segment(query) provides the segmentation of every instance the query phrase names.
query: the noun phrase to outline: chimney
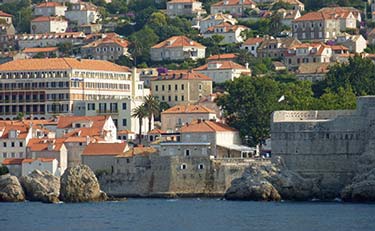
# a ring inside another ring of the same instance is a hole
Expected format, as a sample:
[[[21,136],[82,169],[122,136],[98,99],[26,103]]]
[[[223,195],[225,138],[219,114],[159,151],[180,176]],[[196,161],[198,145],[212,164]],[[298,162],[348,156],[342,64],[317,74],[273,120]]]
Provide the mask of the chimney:
[[[246,70],[247,69],[249,69],[249,63],[245,63]]]

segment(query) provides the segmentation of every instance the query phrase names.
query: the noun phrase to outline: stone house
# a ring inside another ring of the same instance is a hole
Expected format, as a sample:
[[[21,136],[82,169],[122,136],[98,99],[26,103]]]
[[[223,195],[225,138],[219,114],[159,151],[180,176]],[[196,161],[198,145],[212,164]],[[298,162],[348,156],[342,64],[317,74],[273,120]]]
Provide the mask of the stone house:
[[[30,57],[33,57],[37,55],[43,55],[43,57],[57,57],[59,56],[59,52],[58,47],[42,47],[40,48],[37,47],[33,48],[26,48],[21,52]]]
[[[118,130],[117,133],[117,139],[122,141],[126,141],[127,142],[132,141],[136,139],[136,133],[132,131],[128,130],[124,129],[126,130]]]
[[[165,102],[172,106],[179,104],[193,104],[199,101],[200,98],[204,96],[212,94],[212,79],[205,75],[194,71],[182,70],[177,70],[175,71],[169,71],[166,73],[161,73],[155,78],[151,82],[151,89],[152,95],[158,98],[160,102]]]
[[[237,24],[237,20],[234,18],[229,14],[225,14],[220,12],[220,13],[208,15],[208,16],[199,21],[199,25],[200,33],[205,33],[208,29],[208,28],[224,23],[228,23],[232,25],[233,25]]]
[[[155,148],[151,147],[134,147],[115,157],[114,165],[115,165],[114,173],[119,174],[117,173],[128,174],[137,174],[139,170],[140,171],[143,171],[147,169],[151,168],[151,162],[149,156],[152,155],[157,155],[159,151]]]
[[[332,63],[303,63],[299,65],[297,70],[295,71],[296,77],[298,80],[305,81],[315,82],[324,80],[329,70],[329,67],[334,64]]]
[[[68,26],[68,22],[65,18],[52,16],[41,16],[36,18],[31,21],[30,31],[34,34],[51,33],[63,33],[67,30]]]
[[[30,139],[27,145],[26,157],[30,159],[44,158],[55,159],[58,161],[58,172],[62,175],[68,166],[68,152],[66,147],[64,144],[64,139],[62,138],[48,139],[50,138],[34,138]]]
[[[56,2],[42,2],[35,6],[34,11],[34,15],[37,16],[65,16],[65,12],[67,9],[68,8],[64,5],[60,3]]]
[[[166,110],[161,113],[161,120],[162,130],[170,131],[174,132],[186,124],[187,124],[199,119],[204,120],[216,120],[216,112],[204,106],[200,105],[177,105]]]
[[[307,40],[311,41],[313,40],[326,41],[335,39],[340,33],[340,21],[339,17],[335,14],[328,13],[322,12],[310,12],[292,21],[292,25],[293,37],[300,40]]]
[[[299,10],[291,10],[279,9],[278,11],[277,9],[277,14],[280,14],[281,16],[281,22],[282,24],[291,28],[292,28],[292,21],[302,16]]]
[[[294,46],[288,49],[284,56],[284,63],[288,68],[290,70],[296,70],[301,63],[327,63],[331,62],[331,59],[333,55],[332,47],[327,45],[323,43],[304,43],[299,45]]]
[[[151,82],[152,79],[158,76],[158,72],[157,68],[138,68],[137,71],[139,74],[140,80],[143,81],[145,89],[146,88],[150,88]]]
[[[273,59],[282,59],[287,51],[287,50],[296,45],[298,45],[302,43],[298,40],[294,38],[282,38],[264,37],[263,41],[258,48],[257,53],[258,53],[258,57],[266,58],[267,57]]]
[[[4,22],[0,24],[4,24],[3,23],[9,24],[13,24],[12,19],[13,16],[12,15],[2,11],[0,11],[0,20],[1,20]]]
[[[260,37],[257,37],[253,38],[249,38],[241,44],[240,50],[241,49],[247,50],[250,53],[255,57],[258,57],[258,51],[257,53],[258,48],[262,43],[264,40],[264,38]]]
[[[340,30],[343,32],[347,30],[348,29],[357,29],[361,22],[362,22],[361,15],[361,11],[355,8],[351,7],[341,7],[337,6],[339,7],[326,7],[319,10],[319,12],[324,12],[322,13],[334,15],[339,19],[340,23]]]
[[[224,44],[233,43],[240,43],[244,41],[242,35],[240,34],[244,31],[250,29],[246,27],[241,25],[233,25],[229,23],[225,22],[224,23],[210,27],[208,28],[206,32],[202,33],[204,38],[209,38],[213,36],[214,35],[219,35],[224,37],[224,39],[220,42]]]
[[[223,112],[221,108],[221,107],[218,106],[216,102],[217,98],[223,94],[219,92],[215,92],[207,96],[201,97],[197,104],[200,105],[201,105],[214,111],[216,115],[217,120],[221,120],[223,116]]]
[[[210,9],[211,14],[224,13],[229,13],[235,17],[241,17],[244,15],[245,9],[255,9],[256,7],[256,3],[251,0],[224,0],[218,2],[211,5],[211,11]]]
[[[8,168],[10,174],[18,177],[22,176],[22,161],[25,159],[23,158],[5,158],[7,159],[3,159],[1,163]]]
[[[82,163],[89,166],[94,172],[101,171],[105,171],[108,173],[113,173],[114,171],[113,164],[114,166],[114,161],[115,157],[124,153],[129,149],[128,144],[124,142],[122,143],[92,143],[87,146],[84,150],[82,154]]]
[[[153,61],[177,60],[193,59],[194,60],[205,57],[205,53],[206,47],[201,44],[190,39],[184,36],[173,36],[166,40],[151,47],[150,52],[152,62]]]
[[[213,82],[218,83],[223,83],[228,80],[232,81],[236,78],[239,78],[242,74],[247,75],[251,75],[251,71],[248,66],[243,66],[237,63],[230,61],[211,61],[206,64],[199,67],[195,69],[194,70],[198,72],[208,76],[208,77],[212,78]]]
[[[98,10],[97,6],[90,2],[85,2],[79,1],[79,2],[71,4],[70,8],[66,11],[65,16],[69,21],[69,22],[73,22],[78,26],[90,24],[94,24],[99,23],[100,19],[101,21],[101,16]]]
[[[55,33],[33,34],[19,34],[15,36],[15,40],[19,49],[29,48],[34,47],[47,47],[56,46],[61,43],[71,43],[74,45],[80,45],[84,43],[85,35],[83,32],[67,32],[63,33]]]
[[[345,33],[343,33],[343,34],[337,37],[336,42],[338,44],[340,44],[348,48],[351,53],[357,53],[359,54],[363,52],[367,47],[367,42],[365,38],[361,35],[352,35]]]
[[[92,42],[88,44],[81,47],[82,58],[87,58],[105,60],[113,61],[117,60],[120,56],[130,56],[128,50],[129,42],[116,34],[108,34],[107,36],[101,39]]]
[[[49,171],[52,175],[60,177],[63,174],[60,170],[58,166],[59,163],[58,163],[57,159],[53,158],[37,158],[35,159],[24,159],[22,162],[22,167],[21,165],[22,171],[22,176],[24,176],[28,175],[35,170],[45,171]]]
[[[166,2],[167,7],[166,11],[168,16],[172,17],[179,16],[188,16],[193,17],[200,16],[206,14],[206,12],[202,7],[202,3],[196,0],[171,0]]]

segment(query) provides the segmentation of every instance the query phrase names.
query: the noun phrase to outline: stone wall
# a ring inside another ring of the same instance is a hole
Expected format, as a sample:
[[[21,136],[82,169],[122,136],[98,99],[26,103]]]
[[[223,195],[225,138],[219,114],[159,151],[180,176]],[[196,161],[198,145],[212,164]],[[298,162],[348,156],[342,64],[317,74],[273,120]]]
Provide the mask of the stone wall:
[[[359,97],[357,104],[357,110],[353,111],[278,111],[273,113],[271,125],[272,151],[272,157],[281,156],[290,170],[295,171],[306,177],[316,178],[323,191],[338,192],[344,186],[350,182],[356,171],[358,157],[366,152],[375,152],[375,132],[374,128],[375,124],[375,97]]]

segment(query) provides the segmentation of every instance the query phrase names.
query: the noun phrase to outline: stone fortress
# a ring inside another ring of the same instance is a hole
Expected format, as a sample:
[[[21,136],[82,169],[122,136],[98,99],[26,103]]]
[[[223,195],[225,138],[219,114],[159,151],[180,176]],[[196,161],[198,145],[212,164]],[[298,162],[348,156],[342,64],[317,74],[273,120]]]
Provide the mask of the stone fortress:
[[[279,156],[283,158],[287,167],[291,170],[296,172],[307,178],[315,178],[321,189],[327,193],[337,194],[344,186],[351,182],[358,169],[358,163],[361,156],[365,154],[375,155],[375,96],[358,97],[356,110],[318,111],[277,111],[272,114],[271,123],[272,153],[273,157]]]

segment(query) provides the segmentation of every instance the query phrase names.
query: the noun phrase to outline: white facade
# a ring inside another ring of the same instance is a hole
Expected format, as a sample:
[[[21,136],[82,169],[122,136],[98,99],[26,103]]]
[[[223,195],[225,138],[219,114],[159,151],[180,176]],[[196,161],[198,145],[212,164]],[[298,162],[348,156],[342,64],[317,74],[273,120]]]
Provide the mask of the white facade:
[[[196,69],[196,71],[212,78],[214,83],[223,83],[226,81],[232,81],[236,78],[240,77],[242,73],[243,74],[251,74],[251,70],[247,67],[242,66],[238,64],[234,63],[230,61],[214,61]]]
[[[34,11],[34,15],[41,16],[65,16],[65,11],[68,9],[66,8],[68,7],[60,5],[62,6],[50,6],[40,7],[36,7]]]
[[[74,22],[79,26],[89,24],[94,24],[99,22],[101,18],[101,17],[97,9],[93,4],[85,2],[79,2],[81,3],[73,4],[72,7],[67,12],[66,10],[65,16],[69,21]]]
[[[52,175],[60,177],[62,174],[58,166],[58,162],[56,159],[50,160],[37,159],[29,160],[31,159],[26,159],[26,161],[23,161],[22,164],[22,176],[24,176],[28,175],[35,170],[45,171],[49,171]]]
[[[243,26],[239,26],[235,25],[233,26],[229,24],[219,24],[221,25],[214,26],[208,29],[203,35],[204,38],[209,38],[215,35],[219,35],[224,37],[224,39],[220,42],[224,44],[233,43],[240,43],[244,41],[244,39],[241,35],[241,31],[242,32],[249,29]]]
[[[0,138],[0,163],[3,159],[8,158],[25,158],[26,156],[26,149],[28,141],[32,138],[32,129],[28,129],[27,134],[23,135],[20,137],[18,136],[20,131],[16,129],[12,129],[11,131],[10,129],[8,137],[6,137]],[[5,128],[2,129],[4,130],[0,130],[0,137],[2,136],[2,131],[3,133]]]
[[[61,33],[39,34],[20,34],[15,36],[15,39],[18,44],[19,49],[23,50],[23,49],[27,48],[40,47],[49,47],[56,46],[61,43],[71,43],[74,45],[79,45],[83,44],[85,37],[86,37],[84,33],[80,32],[67,32],[65,33]]]
[[[234,25],[237,23],[237,20],[232,17],[233,16],[229,14],[217,13],[219,14],[210,15],[200,21],[199,20],[200,33],[203,33],[207,31],[209,27],[212,27],[223,23],[226,22],[231,24]]]
[[[42,33],[64,33],[66,30],[68,26],[68,21],[64,20],[66,19],[59,18],[61,19],[52,19],[40,20],[35,20],[31,21],[31,24],[30,31],[35,34]]]

